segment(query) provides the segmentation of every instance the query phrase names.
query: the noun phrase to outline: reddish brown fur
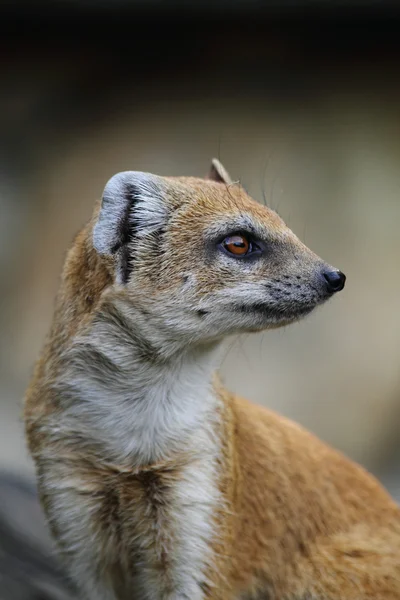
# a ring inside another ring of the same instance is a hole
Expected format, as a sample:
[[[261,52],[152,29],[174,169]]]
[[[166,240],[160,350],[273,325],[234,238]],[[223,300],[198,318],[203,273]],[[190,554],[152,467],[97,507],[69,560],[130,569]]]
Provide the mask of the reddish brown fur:
[[[293,423],[229,393],[216,382],[215,387],[223,405],[218,426],[223,445],[220,486],[228,510],[222,507],[217,516],[218,539],[215,543],[215,563],[210,571],[210,578],[214,585],[203,585],[204,597],[213,600],[244,598],[287,600],[400,600],[400,512],[393,500],[369,474]],[[71,502],[92,514],[93,538],[100,564],[106,565],[117,581],[123,582],[122,575],[134,568],[131,541],[147,534],[149,518],[156,523],[162,517],[170,489],[181,476],[182,467],[191,461],[190,453],[173,457],[161,463],[138,468],[125,462],[117,464],[94,447],[77,444],[62,433],[63,407],[52,394],[50,383],[57,377],[60,353],[92,318],[103,301],[104,292],[113,283],[113,262],[99,256],[92,247],[91,237],[95,217],[76,238],[67,258],[51,332],[27,394],[25,416],[29,448],[36,462],[43,504],[56,537],[62,546],[61,536],[53,516],[56,505],[51,489],[43,484],[50,470],[54,481],[66,482],[71,490]],[[171,245],[178,254],[184,245],[199,243],[197,215],[202,214],[202,224],[215,216],[250,209],[261,220],[266,218],[265,208],[252,203],[238,187],[226,192],[225,186],[194,179],[170,179],[176,187],[170,201],[181,207],[187,193],[196,193],[201,200],[195,210],[189,203],[169,233]],[[173,263],[160,274],[159,289],[169,285],[177,276]],[[202,289],[221,284],[212,273],[200,272]],[[60,421],[59,439],[48,433],[46,423],[55,416]],[[281,235],[282,221],[268,212],[269,226]],[[158,557],[160,569],[167,569],[170,556],[166,552]],[[119,597],[133,598],[120,582]]]

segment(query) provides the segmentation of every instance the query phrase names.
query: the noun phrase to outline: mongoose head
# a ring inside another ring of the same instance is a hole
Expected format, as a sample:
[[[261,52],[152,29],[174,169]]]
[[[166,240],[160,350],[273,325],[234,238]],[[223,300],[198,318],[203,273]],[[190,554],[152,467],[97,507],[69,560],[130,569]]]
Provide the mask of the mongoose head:
[[[140,172],[125,172],[115,175],[106,185],[98,218],[94,227],[93,242],[95,250],[111,264],[116,289],[166,338],[194,343],[219,338],[232,333],[262,330],[286,325],[303,317],[344,287],[345,275],[326,263],[302,243],[275,212],[251,199],[240,185],[233,182],[221,164],[214,159],[208,179],[184,178],[166,178]]]

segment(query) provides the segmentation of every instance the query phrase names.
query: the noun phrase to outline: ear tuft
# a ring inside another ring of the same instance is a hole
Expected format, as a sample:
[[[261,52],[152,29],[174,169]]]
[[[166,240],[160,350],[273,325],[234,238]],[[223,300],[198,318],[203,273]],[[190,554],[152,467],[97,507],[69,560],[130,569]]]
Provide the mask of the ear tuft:
[[[93,234],[93,246],[100,255],[117,256],[118,279],[126,283],[131,267],[135,245],[135,239],[142,238],[157,231],[164,226],[167,218],[167,205],[165,199],[165,184],[162,178],[147,173],[128,171],[114,175],[107,183],[104,191],[98,220],[94,227]]]
[[[233,182],[230,176],[219,160],[214,158],[211,163],[210,171],[209,172],[208,179],[210,180],[228,185],[232,184]]]
[[[102,202],[98,220],[94,228],[93,237],[94,248],[102,255],[113,255],[136,234],[141,237],[147,233],[154,232],[165,223],[166,215],[166,206],[164,199],[162,178],[147,173],[129,171],[115,174],[107,183],[103,193]]]

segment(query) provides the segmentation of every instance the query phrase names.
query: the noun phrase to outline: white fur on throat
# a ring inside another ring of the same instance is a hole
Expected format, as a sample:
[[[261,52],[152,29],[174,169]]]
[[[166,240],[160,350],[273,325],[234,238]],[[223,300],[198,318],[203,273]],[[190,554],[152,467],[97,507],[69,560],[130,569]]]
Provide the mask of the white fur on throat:
[[[135,348],[135,341],[126,330],[124,337],[113,321],[95,322],[84,337],[75,341],[66,358],[66,367],[58,388],[70,404],[63,419],[63,426],[70,422],[72,436],[74,430],[104,447],[105,459],[109,456],[135,468],[154,462],[172,459],[182,453],[187,457],[179,479],[169,494],[168,512],[150,527],[148,539],[141,540],[141,545],[148,553],[148,561],[144,561],[134,582],[135,598],[146,600],[202,600],[205,596],[200,582],[206,582],[205,573],[212,563],[211,546],[216,533],[214,517],[221,504],[218,482],[218,464],[220,456],[220,443],[215,425],[219,409],[218,400],[212,389],[211,379],[217,357],[216,349],[187,352],[167,361],[145,360]],[[94,541],[86,532],[90,530],[89,515],[81,514],[74,508],[65,543],[79,550],[75,561],[77,571],[93,572],[90,563]],[[170,530],[172,523],[174,533],[167,571],[154,567],[154,548],[158,546],[154,536],[162,536],[163,529]],[[76,502],[68,496],[59,496],[59,513],[65,517]],[[111,588],[104,582],[104,594],[100,595],[97,584],[96,600],[113,598]],[[132,319],[128,308],[120,305],[118,310],[123,312],[127,323]]]
[[[138,348],[135,353],[135,342],[125,330],[126,345],[119,329],[113,329],[113,324],[106,322],[95,323],[84,337],[76,339],[66,358],[66,366],[60,381],[63,395],[72,398],[69,416],[84,424],[89,438],[102,442],[112,455],[116,454],[119,460],[129,457],[136,466],[166,459],[181,449],[187,449],[187,445],[193,436],[200,437],[211,431],[218,407],[211,380],[219,355],[219,348],[196,349],[180,353],[167,361],[143,359]],[[127,306],[124,316],[128,324],[134,321]],[[119,312],[125,308],[119,303]]]

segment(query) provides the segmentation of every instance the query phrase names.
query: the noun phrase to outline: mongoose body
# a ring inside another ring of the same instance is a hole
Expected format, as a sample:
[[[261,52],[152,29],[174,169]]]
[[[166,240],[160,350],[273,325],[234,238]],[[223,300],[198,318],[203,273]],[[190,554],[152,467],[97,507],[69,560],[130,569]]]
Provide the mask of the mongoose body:
[[[208,179],[166,178],[135,172],[120,173],[110,180],[89,224],[77,235],[66,259],[52,327],[26,397],[25,418],[29,447],[35,462],[40,496],[50,528],[71,575],[85,599],[102,600],[400,600],[400,510],[375,478],[292,422],[224,390],[216,375],[223,341],[228,335],[284,326],[304,316],[344,287],[345,277],[303,245],[274,212],[252,200],[238,184],[233,183],[221,165],[215,160]]]

